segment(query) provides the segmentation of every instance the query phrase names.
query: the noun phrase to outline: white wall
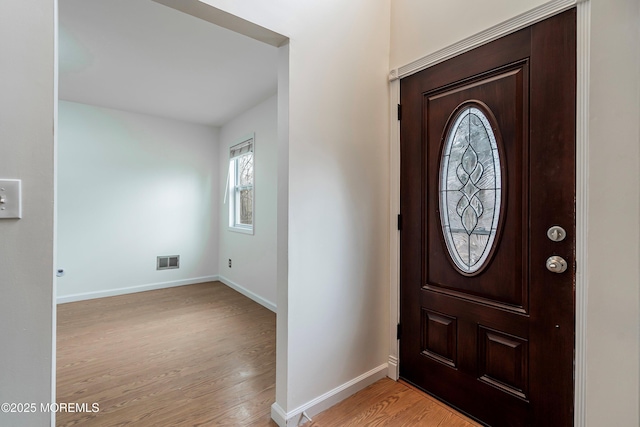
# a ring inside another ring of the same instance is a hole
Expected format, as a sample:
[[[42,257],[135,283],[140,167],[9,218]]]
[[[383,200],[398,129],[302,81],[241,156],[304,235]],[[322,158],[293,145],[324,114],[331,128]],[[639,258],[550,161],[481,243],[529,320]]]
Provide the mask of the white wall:
[[[590,118],[589,206],[588,267],[589,289],[587,319],[587,417],[590,426],[613,425],[640,426],[639,392],[640,272],[639,236],[640,172],[639,168],[640,144],[640,2],[636,0],[592,0]]]
[[[216,200],[219,206],[219,271],[222,281],[248,292],[254,299],[275,311],[277,291],[276,284],[277,268],[277,175],[278,170],[277,153],[277,96],[275,95],[238,116],[220,128],[219,161],[219,196]],[[229,231],[229,200],[223,204],[229,163],[229,148],[251,133],[255,133],[254,150],[255,195],[254,202],[254,235]],[[228,267],[228,259],[232,259],[232,268]]]
[[[289,56],[289,230],[288,289],[278,289],[279,293],[288,292],[288,306],[278,308],[278,322],[286,322],[288,333],[278,335],[278,367],[282,367],[281,358],[287,358],[286,371],[280,369],[277,374],[277,405],[292,417],[300,408],[371,371],[386,374],[388,317],[388,158],[389,146],[388,106],[389,36],[390,0],[316,1],[282,0],[276,3],[260,1],[206,0],[209,4],[290,37]]]
[[[590,122],[589,199],[588,264],[586,271],[588,284],[587,333],[587,426],[613,425],[622,426],[639,425],[639,352],[640,298],[638,285],[640,281],[639,258],[640,225],[639,221],[640,139],[639,119],[640,115],[640,51],[637,44],[640,39],[640,3],[636,0],[592,0],[591,28],[590,95]],[[542,1],[511,2],[507,0],[494,0],[481,2],[453,1],[395,0],[393,4],[391,63],[393,68],[399,67],[543,3]]]
[[[387,357],[388,231],[388,92],[390,0],[316,1],[281,0],[276,4],[259,1],[209,0],[218,7],[290,37],[289,56],[289,95],[289,269],[288,306],[278,313],[278,323],[285,322],[289,333],[278,335],[278,358],[288,358],[285,372],[279,369],[277,383],[278,404],[287,413],[373,370],[383,372]],[[48,400],[52,394],[51,379],[52,294],[53,176],[54,59],[53,4],[50,0],[27,0],[20,2],[1,2],[2,60],[3,77],[2,116],[10,124],[2,127],[2,165],[7,172],[26,180],[25,192],[29,198],[24,210],[33,217],[1,226],[7,229],[0,254],[9,267],[4,269],[2,285],[12,287],[4,294],[0,320],[15,327],[3,329],[2,378],[0,388],[4,397],[24,401]]]
[[[448,0],[444,1],[432,0],[393,0],[391,14],[391,45],[390,64],[392,69],[408,64],[422,57],[482,31],[532,9],[547,2],[549,0],[495,0],[476,2],[465,0]]]
[[[218,271],[218,130],[211,127],[71,102],[59,101],[58,164],[58,255],[57,268],[64,268],[66,274],[58,280],[58,299],[64,301],[83,299],[214,279]],[[180,255],[180,269],[156,271],[157,255]]]
[[[0,402],[51,402],[53,398],[52,369],[52,332],[55,327],[53,277],[54,217],[54,108],[56,97],[54,90],[54,2],[41,0],[26,0],[18,2],[0,2],[0,66],[2,76],[0,83],[0,177],[22,179],[23,191],[23,218],[19,220],[0,220]],[[0,412],[0,426],[48,426],[50,414],[42,413],[18,414]]]
[[[59,101],[58,162],[58,253],[57,268],[65,269],[65,275],[57,280],[58,301],[84,299],[215,279],[218,271],[217,241],[218,237],[218,130],[211,127],[71,102]],[[180,255],[180,269],[156,271],[156,257],[160,255]]]

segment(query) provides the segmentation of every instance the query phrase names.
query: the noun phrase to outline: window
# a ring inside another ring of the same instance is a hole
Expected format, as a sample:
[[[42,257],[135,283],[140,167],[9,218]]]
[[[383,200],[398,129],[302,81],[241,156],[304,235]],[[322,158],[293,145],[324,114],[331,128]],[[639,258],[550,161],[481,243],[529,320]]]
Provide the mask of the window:
[[[491,255],[500,219],[502,196],[502,181],[501,162],[496,134],[497,126],[493,126],[489,118],[494,115],[485,113],[485,107],[470,101],[457,115],[455,121],[446,134],[440,169],[440,204],[441,224],[447,248],[452,260],[461,272],[468,275],[478,274],[488,262]]]
[[[229,226],[231,230],[251,234],[253,234],[254,214],[254,137],[251,136],[230,148],[229,179]]]

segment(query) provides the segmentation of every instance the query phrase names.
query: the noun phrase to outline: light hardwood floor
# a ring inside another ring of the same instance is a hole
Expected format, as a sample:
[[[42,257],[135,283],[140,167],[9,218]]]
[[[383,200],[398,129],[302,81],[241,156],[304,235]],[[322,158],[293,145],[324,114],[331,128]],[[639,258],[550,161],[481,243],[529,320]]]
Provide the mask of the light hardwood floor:
[[[214,282],[60,305],[58,309],[57,354],[57,402],[99,403],[100,412],[94,413],[58,413],[56,426],[193,426],[226,425],[233,426],[270,425],[270,406],[275,399],[275,314],[219,282]]]
[[[57,426],[155,426],[223,426],[278,427],[270,418],[270,405],[275,401],[275,314],[219,282],[207,283],[59,305],[57,340],[57,402],[100,404],[98,413],[57,413]],[[426,395],[402,383],[383,379],[315,417],[305,427],[356,426],[415,426],[470,427],[477,425]]]
[[[303,425],[307,427],[370,426],[403,427],[419,426],[430,427],[481,427],[476,423],[422,392],[406,384],[387,379],[382,379],[322,413],[311,418],[314,420]]]

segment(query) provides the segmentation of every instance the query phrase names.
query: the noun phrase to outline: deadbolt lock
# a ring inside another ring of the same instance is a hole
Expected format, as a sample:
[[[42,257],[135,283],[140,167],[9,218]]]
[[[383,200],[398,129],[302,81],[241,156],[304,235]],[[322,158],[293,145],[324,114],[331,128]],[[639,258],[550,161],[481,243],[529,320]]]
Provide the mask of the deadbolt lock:
[[[547,234],[548,238],[552,241],[557,242],[559,242],[565,239],[567,234],[565,229],[563,227],[559,226],[553,226],[548,229]]]

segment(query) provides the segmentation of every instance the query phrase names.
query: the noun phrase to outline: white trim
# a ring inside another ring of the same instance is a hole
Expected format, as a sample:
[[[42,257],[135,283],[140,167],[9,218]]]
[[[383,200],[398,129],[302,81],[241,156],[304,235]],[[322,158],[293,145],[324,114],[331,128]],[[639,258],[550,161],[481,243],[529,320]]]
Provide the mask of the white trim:
[[[389,360],[394,359],[396,363],[389,363],[389,369],[388,376],[395,381],[399,378],[398,364],[399,352],[399,342],[397,338],[397,325],[400,320],[400,303],[399,294],[400,272],[400,232],[397,226],[397,221],[400,211],[400,123],[398,119],[396,106],[400,104],[400,80],[390,81],[390,99],[392,108],[390,108],[390,131],[391,139],[389,160],[390,174],[390,231],[389,240],[391,260],[390,258],[389,279],[391,284],[389,295],[390,322],[389,333]]]
[[[273,420],[281,427],[296,427],[307,420],[303,414],[312,417],[321,412],[329,408],[386,376],[388,368],[386,363],[359,376],[308,402],[289,412],[285,412],[276,402],[271,406],[271,415]]]
[[[277,402],[272,404],[271,409],[271,419],[278,424],[278,426],[282,427],[286,427],[287,425],[287,415],[286,413]]]
[[[58,149],[59,145],[58,140],[59,102],[58,98],[59,92],[59,36],[59,9],[58,0],[53,0],[53,17],[54,35],[53,42],[54,46],[53,58],[54,62],[53,67],[54,76],[53,81],[53,186],[53,245],[52,249],[53,257],[52,261],[53,265],[53,270],[51,273],[52,280],[51,311],[52,320],[51,331],[51,380],[50,403],[57,403],[57,294],[58,292],[56,271],[58,263],[58,190]],[[56,427],[56,411],[51,411],[50,418],[50,427]]]
[[[396,381],[399,379],[399,360],[397,356],[390,355],[388,359],[388,371],[387,376],[392,379]],[[396,343],[399,343],[399,340],[395,340]]]
[[[576,120],[576,243],[576,315],[575,346],[574,423],[575,427],[586,427],[586,361],[588,282],[586,274],[587,257],[589,150],[589,85],[591,0],[553,0],[532,10],[475,35],[390,72],[389,76],[391,89],[390,104],[391,111],[395,111],[400,95],[400,85],[396,81],[481,45],[555,15],[577,5],[577,57]],[[395,226],[392,226],[391,234],[390,271],[390,294],[391,298],[389,323],[391,332],[395,330],[399,317],[399,305],[392,304],[394,299],[399,301],[400,284],[399,277],[399,246],[395,245]],[[396,129],[397,123],[392,116],[391,120],[390,147],[391,160],[390,179],[390,193],[392,221],[395,216],[395,199],[399,198],[400,164],[393,160],[394,152],[400,148],[400,134]],[[393,378],[394,372],[399,372],[398,343],[394,334],[390,334],[389,376]],[[395,361],[397,365],[392,367],[391,361]]]
[[[276,250],[277,258],[277,283],[276,302],[277,306],[276,327],[276,402],[286,404],[288,397],[292,391],[289,385],[289,355],[290,351],[289,338],[289,258],[289,148],[290,98],[289,94],[290,84],[290,47],[288,43],[278,49],[277,121],[277,228],[277,246]]]
[[[207,276],[188,279],[155,283],[107,290],[74,294],[62,296],[57,296],[57,304],[61,304],[66,303],[94,299],[108,297],[147,291],[181,286],[214,281],[219,281],[219,275],[213,275],[211,276]]]
[[[391,81],[411,75],[458,55],[519,30],[564,11],[586,0],[552,0],[535,8],[460,41],[423,57],[406,65],[390,71],[389,78]]]
[[[251,228],[247,227],[233,226],[229,225],[228,227],[228,231],[240,233],[250,235],[255,235],[254,230],[252,226]],[[255,192],[254,194],[254,200],[255,198]]]
[[[574,376],[575,380],[574,405],[574,426],[579,427],[586,427],[586,414],[587,328],[588,278],[586,273],[587,259],[588,206],[589,200],[588,182],[589,178],[589,110],[590,58],[591,6],[590,1],[579,2],[577,9],[577,44],[576,131],[576,302],[575,359]]]
[[[225,277],[221,275],[219,275],[217,280],[221,282],[240,293],[275,313],[277,312],[277,308],[276,304],[260,296],[244,287]]]

